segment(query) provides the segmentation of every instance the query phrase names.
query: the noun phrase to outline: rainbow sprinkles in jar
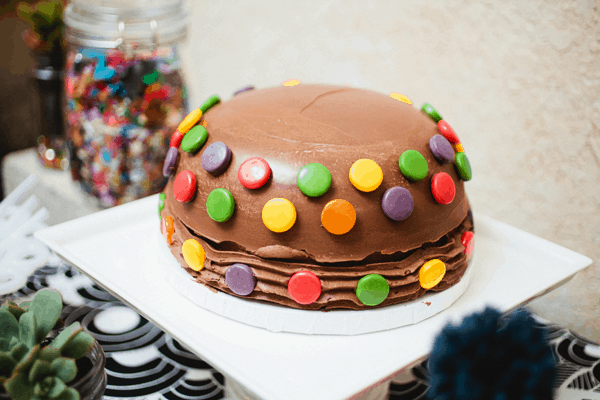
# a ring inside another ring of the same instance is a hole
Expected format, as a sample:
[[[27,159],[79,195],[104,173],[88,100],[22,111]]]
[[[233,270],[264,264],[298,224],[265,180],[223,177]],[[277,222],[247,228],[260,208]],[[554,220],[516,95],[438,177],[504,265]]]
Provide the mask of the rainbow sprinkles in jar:
[[[463,183],[471,179],[471,167],[459,139],[446,120],[428,103],[418,110],[407,97],[394,93],[390,96],[352,88],[296,84],[261,90],[244,91],[223,104],[216,95],[189,114],[172,134],[168,160],[162,172],[171,179],[161,196],[159,211],[166,243],[183,268],[200,284],[236,297],[306,310],[364,310],[388,306],[419,298],[427,293],[446,290],[459,282],[469,267],[474,247],[473,220]]]

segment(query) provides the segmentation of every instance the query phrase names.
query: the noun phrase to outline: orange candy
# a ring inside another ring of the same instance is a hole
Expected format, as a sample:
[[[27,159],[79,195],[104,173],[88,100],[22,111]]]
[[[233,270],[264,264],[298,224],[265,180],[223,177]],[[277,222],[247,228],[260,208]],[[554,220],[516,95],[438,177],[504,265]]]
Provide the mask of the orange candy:
[[[170,216],[166,216],[162,219],[161,228],[162,232],[165,239],[169,245],[173,243],[173,238],[172,238],[175,230],[174,229],[174,221],[172,217]]]
[[[353,206],[348,201],[340,199],[336,199],[331,201],[325,205],[321,214],[321,221],[324,228],[329,232],[333,234],[340,235],[347,233],[352,229],[356,221],[356,213]]]

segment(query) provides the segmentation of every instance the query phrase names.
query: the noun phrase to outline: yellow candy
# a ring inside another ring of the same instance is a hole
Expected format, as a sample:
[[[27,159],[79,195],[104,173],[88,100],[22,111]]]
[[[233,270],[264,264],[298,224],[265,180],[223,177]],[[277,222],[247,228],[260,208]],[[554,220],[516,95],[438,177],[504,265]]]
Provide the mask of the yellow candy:
[[[390,94],[390,97],[394,99],[398,100],[407,104],[412,104],[412,101],[406,96],[395,92]]]
[[[349,176],[351,183],[359,190],[366,192],[370,192],[376,190],[383,180],[383,173],[381,168],[375,161],[368,159],[359,159],[354,163],[350,169]]]
[[[185,118],[180,124],[177,129],[178,129],[180,133],[184,134],[188,132],[200,119],[202,115],[202,111],[199,109],[195,109],[185,117]]]
[[[296,210],[293,204],[289,200],[282,198],[275,198],[268,201],[263,208],[262,213],[262,218],[263,222],[268,229],[274,232],[280,233],[289,230],[294,225],[296,218]]]
[[[434,259],[427,262],[420,268],[419,275],[419,279],[421,287],[425,289],[429,289],[434,287],[441,282],[445,274],[446,270],[445,264],[440,260],[438,259]]]
[[[296,86],[300,84],[300,81],[295,79],[291,79],[284,82],[283,81],[283,86]]]
[[[205,251],[199,242],[194,239],[189,239],[184,242],[182,246],[182,250],[183,256],[188,266],[192,269],[196,271],[200,271],[204,267],[204,263],[206,259]]]
[[[464,152],[464,148],[463,148],[462,144],[458,143],[452,145],[456,153]]]

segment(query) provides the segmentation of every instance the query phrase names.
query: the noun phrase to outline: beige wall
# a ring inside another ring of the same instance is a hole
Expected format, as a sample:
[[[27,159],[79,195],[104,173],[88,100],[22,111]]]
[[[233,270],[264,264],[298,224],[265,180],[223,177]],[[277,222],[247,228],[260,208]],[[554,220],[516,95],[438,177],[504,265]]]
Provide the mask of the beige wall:
[[[453,126],[464,144],[475,175],[466,186],[474,209],[584,254],[596,260],[600,257],[600,0],[570,1],[509,0],[458,1],[202,1],[188,0],[190,15],[190,35],[183,55],[192,92],[191,106],[198,106],[207,96],[216,93],[227,99],[238,88],[251,84],[260,87],[274,86],[292,77],[306,83],[348,84],[385,93],[395,91],[405,94],[419,106],[426,101],[432,103]],[[600,340],[600,281],[597,261],[593,267],[577,276],[572,282],[535,302],[533,307],[536,312],[556,322],[564,323],[593,339]]]

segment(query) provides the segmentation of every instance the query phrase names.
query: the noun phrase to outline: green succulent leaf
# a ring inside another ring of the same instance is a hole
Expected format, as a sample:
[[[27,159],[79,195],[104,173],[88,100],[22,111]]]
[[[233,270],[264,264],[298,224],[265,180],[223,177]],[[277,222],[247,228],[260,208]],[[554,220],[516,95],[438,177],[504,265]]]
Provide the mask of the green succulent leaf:
[[[14,345],[10,351],[11,357],[17,361],[18,362],[20,362],[23,358],[29,351],[30,349],[23,343],[16,343],[18,344]]]
[[[70,338],[66,345],[61,352],[63,356],[75,359],[78,359],[83,357],[89,353],[95,343],[95,339],[89,334],[85,332],[81,331]]]
[[[33,364],[29,372],[29,376],[28,377],[30,382],[34,382],[39,381],[45,378],[50,375],[54,375],[54,370],[49,362],[37,359]]]
[[[52,399],[54,399],[60,396],[63,392],[67,390],[67,386],[62,380],[57,378],[53,378],[54,380],[53,386],[51,388],[47,396]]]
[[[64,330],[60,332],[58,336],[51,342],[50,346],[57,348],[61,353],[63,355],[65,355],[65,349],[70,339],[78,333],[82,331],[81,323],[75,322],[69,326],[64,328]]]
[[[52,400],[80,400],[80,396],[78,392],[75,389],[71,388],[67,388],[63,393],[54,399]]]
[[[25,373],[16,373],[15,371],[11,377],[4,382],[4,386],[7,393],[11,399],[16,400],[30,400],[34,393],[34,386],[30,384]]]
[[[17,363],[17,361],[7,352],[0,352],[0,376],[10,376]]]
[[[21,316],[19,320],[19,338],[20,342],[25,344],[29,348],[31,348],[37,344],[36,337],[36,318],[34,312],[28,311]]]
[[[58,293],[49,289],[42,289],[36,293],[29,309],[29,312],[33,312],[35,314],[36,330],[36,342],[41,343],[55,325],[59,318],[62,310],[62,299]]]
[[[42,360],[47,361],[51,363],[55,360],[61,356],[60,351],[56,348],[49,345],[49,346],[44,347],[40,352],[38,358]]]
[[[2,307],[2,309],[5,309],[11,313],[18,321],[20,317],[25,311],[25,310],[20,307],[15,303],[10,301],[7,301]]]
[[[19,304],[19,306],[25,310],[26,311],[27,311],[31,304],[31,301],[26,301]]]
[[[9,341],[11,338],[19,335],[19,323],[13,314],[10,313],[8,309],[0,308],[0,337]]]
[[[77,373],[77,369],[75,360],[68,358],[62,357],[53,361],[51,365],[55,372],[57,377],[66,383],[70,382],[76,377]]]
[[[10,341],[9,339],[0,337],[0,352],[4,351],[8,351],[10,350],[12,346],[10,346]]]
[[[18,363],[13,372],[13,375],[20,374],[24,374],[33,363],[36,359],[40,351],[40,347],[41,346],[37,345],[31,349]]]

